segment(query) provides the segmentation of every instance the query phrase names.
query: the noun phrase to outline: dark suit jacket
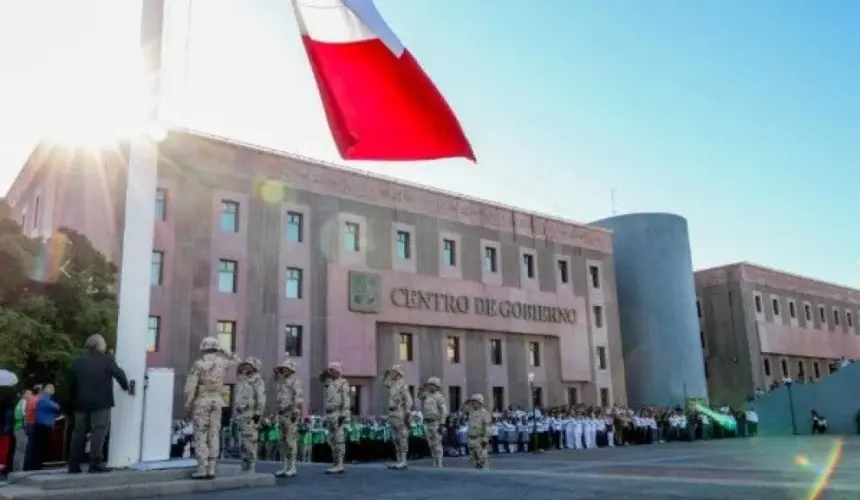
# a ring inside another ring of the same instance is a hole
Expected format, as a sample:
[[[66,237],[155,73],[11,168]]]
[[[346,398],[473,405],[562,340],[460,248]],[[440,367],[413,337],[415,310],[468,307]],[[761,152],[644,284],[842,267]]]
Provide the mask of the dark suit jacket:
[[[116,363],[113,357],[96,351],[91,351],[80,355],[73,360],[71,367],[70,387],[72,406],[75,411],[84,411],[88,412],[109,409],[114,406],[113,387],[113,379],[125,390],[128,391],[128,383],[125,373]]]

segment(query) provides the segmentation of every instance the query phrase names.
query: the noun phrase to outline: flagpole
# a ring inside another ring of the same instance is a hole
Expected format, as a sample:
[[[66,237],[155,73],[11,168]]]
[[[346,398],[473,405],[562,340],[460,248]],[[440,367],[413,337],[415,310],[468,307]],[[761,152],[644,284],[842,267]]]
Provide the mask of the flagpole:
[[[143,132],[134,137],[130,138],[126,189],[120,274],[119,309],[115,356],[117,362],[135,388],[134,394],[127,394],[115,387],[115,406],[112,413],[109,446],[109,467],[128,468],[141,460],[143,413],[143,402],[147,347],[147,335],[150,300],[150,266],[153,248],[158,149],[155,141]],[[154,121],[159,117],[161,58],[164,22],[165,0],[143,0],[140,27],[140,43],[147,75],[152,77],[151,86],[146,88],[153,103],[148,118]]]

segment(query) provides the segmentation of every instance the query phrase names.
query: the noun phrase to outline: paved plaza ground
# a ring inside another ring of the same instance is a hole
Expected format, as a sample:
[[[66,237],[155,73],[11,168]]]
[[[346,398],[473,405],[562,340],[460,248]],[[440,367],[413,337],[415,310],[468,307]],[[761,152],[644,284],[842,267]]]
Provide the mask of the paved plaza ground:
[[[342,476],[328,477],[323,474],[324,464],[302,466],[296,479],[278,480],[279,488],[224,492],[206,495],[207,500],[260,500],[274,498],[308,498],[316,500],[402,499],[408,500],[532,500],[629,499],[807,499],[836,442],[836,437],[799,437],[741,439],[604,449],[578,452],[556,451],[537,455],[521,454],[491,457],[491,471],[472,470],[465,459],[447,459],[445,469],[431,469],[427,460],[414,462],[408,471],[388,471],[385,464],[352,465]],[[819,498],[823,500],[860,499],[860,438],[845,438],[841,458],[833,471],[828,487]],[[275,471],[277,464],[263,463],[257,469],[264,472]],[[186,496],[182,500],[200,497]]]

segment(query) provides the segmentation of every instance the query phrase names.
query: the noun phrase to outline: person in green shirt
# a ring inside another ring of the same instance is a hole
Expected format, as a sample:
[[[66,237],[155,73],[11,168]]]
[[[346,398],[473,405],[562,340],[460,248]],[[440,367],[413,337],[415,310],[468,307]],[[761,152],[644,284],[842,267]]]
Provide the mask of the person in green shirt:
[[[28,438],[25,426],[25,414],[26,402],[32,395],[31,391],[27,390],[22,393],[20,398],[14,409],[13,418],[14,426],[15,449],[13,454],[12,467],[12,471],[22,471],[26,455],[26,451],[28,444]]]

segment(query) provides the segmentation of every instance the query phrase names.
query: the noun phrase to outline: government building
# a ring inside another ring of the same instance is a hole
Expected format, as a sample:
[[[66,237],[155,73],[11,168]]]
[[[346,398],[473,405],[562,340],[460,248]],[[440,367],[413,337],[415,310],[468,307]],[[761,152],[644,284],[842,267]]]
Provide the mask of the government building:
[[[695,276],[700,331],[711,402],[737,404],[744,401],[757,389],[767,389],[772,383],[787,380],[815,381],[831,373],[831,369],[841,358],[860,359],[860,326],[856,323],[860,309],[860,291],[748,263],[739,263],[726,266],[698,271]]]
[[[285,355],[296,358],[312,412],[321,410],[322,394],[317,375],[332,361],[341,361],[352,388],[354,413],[369,415],[382,411],[385,395],[381,374],[395,363],[403,365],[412,392],[431,376],[440,377],[452,408],[456,410],[469,395],[482,392],[491,407],[530,407],[533,401],[546,407],[570,403],[624,404],[626,396],[610,229],[561,220],[190,131],[173,130],[160,146],[154,246],[151,267],[151,300],[148,335],[148,365],[175,368],[178,393],[203,337],[214,336],[241,356],[257,356],[264,362],[264,376],[271,384],[272,370]],[[48,238],[58,228],[66,227],[87,235],[110,260],[120,262],[128,148],[97,152],[66,149],[44,143],[35,150],[6,198],[27,233]],[[177,392],[173,412],[181,413],[181,398]]]

